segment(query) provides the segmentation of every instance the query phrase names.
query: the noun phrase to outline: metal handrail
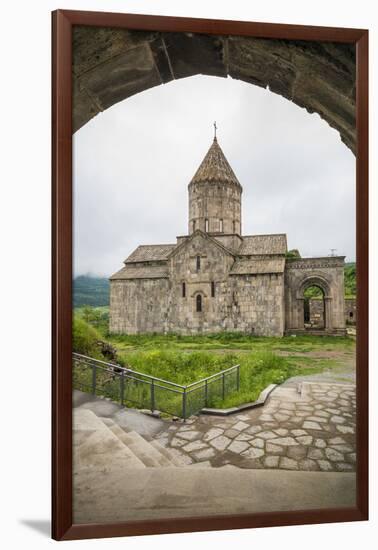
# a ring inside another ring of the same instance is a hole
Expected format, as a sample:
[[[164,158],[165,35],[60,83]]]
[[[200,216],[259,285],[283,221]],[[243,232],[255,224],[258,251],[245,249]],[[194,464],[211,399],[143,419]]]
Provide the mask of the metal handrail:
[[[233,366],[214,374],[200,380],[187,385],[184,387],[187,389],[195,385],[208,381],[213,378],[222,376],[231,371],[236,369],[240,367],[240,365],[238,364]]]
[[[90,363],[93,362],[100,363],[104,365],[121,369],[127,373],[135,374],[141,376],[148,378],[152,380],[157,381],[183,389],[187,389],[207,381],[211,379],[222,375],[228,372],[236,369],[240,367],[239,364],[232,366],[219,372],[194,382],[187,385],[182,385],[156,377],[152,375],[147,374],[131,369],[127,368],[115,363],[109,363],[74,352],[72,356],[80,358]]]
[[[199,410],[208,403],[208,386],[216,380],[222,380],[222,386],[221,395],[224,400],[226,393],[226,377],[232,372],[236,372],[236,391],[240,390],[240,365],[238,364],[202,379],[187,385],[182,385],[130,369],[122,366],[116,363],[110,363],[74,352],[73,359],[76,360],[78,365],[85,365],[92,369],[92,381],[90,385],[93,394],[96,394],[96,388],[98,388],[97,374],[97,370],[109,373],[119,378],[120,382],[120,397],[115,400],[120,400],[123,407],[125,397],[124,392],[126,391],[125,382],[125,378],[140,383],[147,384],[150,388],[150,407],[153,412],[155,409],[155,388],[157,388],[178,394],[182,396],[181,413],[178,415],[186,419],[189,411],[189,415]],[[204,390],[203,403],[195,409],[191,408],[186,396],[202,389]],[[131,401],[141,404],[141,400],[128,399]],[[170,410],[165,409],[167,413]]]
[[[135,370],[127,368],[115,363],[107,363],[103,361],[85,356],[81,354],[74,352],[73,355],[75,357],[79,357],[89,362],[94,362],[121,369],[127,373],[137,374],[137,375],[141,376],[157,381],[185,389],[185,386],[162,379],[159,378],[152,375],[145,374]]]

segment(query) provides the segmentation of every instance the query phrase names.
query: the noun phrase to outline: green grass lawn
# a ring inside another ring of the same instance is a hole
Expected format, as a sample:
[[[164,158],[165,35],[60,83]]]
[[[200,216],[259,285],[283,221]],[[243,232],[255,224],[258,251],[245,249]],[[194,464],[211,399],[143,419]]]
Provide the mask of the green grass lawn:
[[[229,395],[223,401],[213,393],[208,405],[212,407],[221,407],[225,408],[249,401],[254,401],[265,387],[272,383],[282,383],[285,379],[298,373],[300,369],[292,364],[287,359],[268,351],[258,351],[254,353],[216,353],[209,351],[192,351],[162,350],[157,349],[149,351],[142,350],[119,354],[120,362],[132,369],[183,385],[188,385],[235,365],[240,365],[240,390]]]
[[[273,383],[279,384],[292,376],[314,374],[340,366],[344,360],[353,358],[355,351],[355,341],[350,338],[306,336],[275,338],[250,336],[240,333],[223,333],[191,336],[147,334],[143,335],[111,335],[107,333],[106,308],[97,308],[94,314],[81,308],[75,315],[74,332],[74,350],[100,359],[96,341],[100,339],[110,342],[117,350],[118,362],[135,370],[185,386],[236,364],[240,364],[240,391],[231,393],[222,401],[218,392],[214,392],[208,406],[226,408],[255,400],[263,389]]]

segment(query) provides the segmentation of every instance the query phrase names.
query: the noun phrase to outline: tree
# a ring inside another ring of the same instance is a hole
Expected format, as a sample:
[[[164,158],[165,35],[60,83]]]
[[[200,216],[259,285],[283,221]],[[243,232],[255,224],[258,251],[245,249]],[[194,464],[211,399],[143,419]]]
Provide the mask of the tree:
[[[293,249],[286,252],[286,258],[301,258],[301,257],[300,253],[298,249]]]

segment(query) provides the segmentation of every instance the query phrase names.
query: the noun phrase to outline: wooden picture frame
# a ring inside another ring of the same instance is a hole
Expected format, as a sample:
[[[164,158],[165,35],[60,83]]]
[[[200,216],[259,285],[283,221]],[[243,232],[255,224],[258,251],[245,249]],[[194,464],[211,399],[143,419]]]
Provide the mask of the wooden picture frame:
[[[335,522],[368,520],[368,30],[333,28],[234,21],[58,10],[52,13],[52,259],[53,303],[52,310],[52,380],[53,384],[52,403],[52,537],[57,540],[62,540],[162,533],[185,532]],[[72,353],[72,92],[72,29],[73,25],[81,25],[148,30],[238,35],[289,40],[346,42],[356,46],[357,68],[356,83],[356,126],[357,136],[356,161],[357,197],[357,293],[358,315],[357,367],[357,505],[352,508],[290,512],[261,513],[250,515],[231,515],[220,517],[201,517],[171,520],[134,521],[126,523],[74,525],[72,517],[72,387],[71,361]]]

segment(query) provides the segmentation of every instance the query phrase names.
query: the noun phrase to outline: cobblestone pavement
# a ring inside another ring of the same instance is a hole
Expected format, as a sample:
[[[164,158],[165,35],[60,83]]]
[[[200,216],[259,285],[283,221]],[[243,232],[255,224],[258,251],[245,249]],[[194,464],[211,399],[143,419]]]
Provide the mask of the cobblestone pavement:
[[[343,472],[354,471],[356,458],[355,447],[355,385],[303,382],[280,386],[275,389],[263,407],[227,417],[205,416],[192,417],[186,422],[172,422],[167,430],[158,435],[158,442],[174,451],[183,464],[205,467],[218,467],[226,465],[243,468],[262,468],[317,471],[338,471]]]

